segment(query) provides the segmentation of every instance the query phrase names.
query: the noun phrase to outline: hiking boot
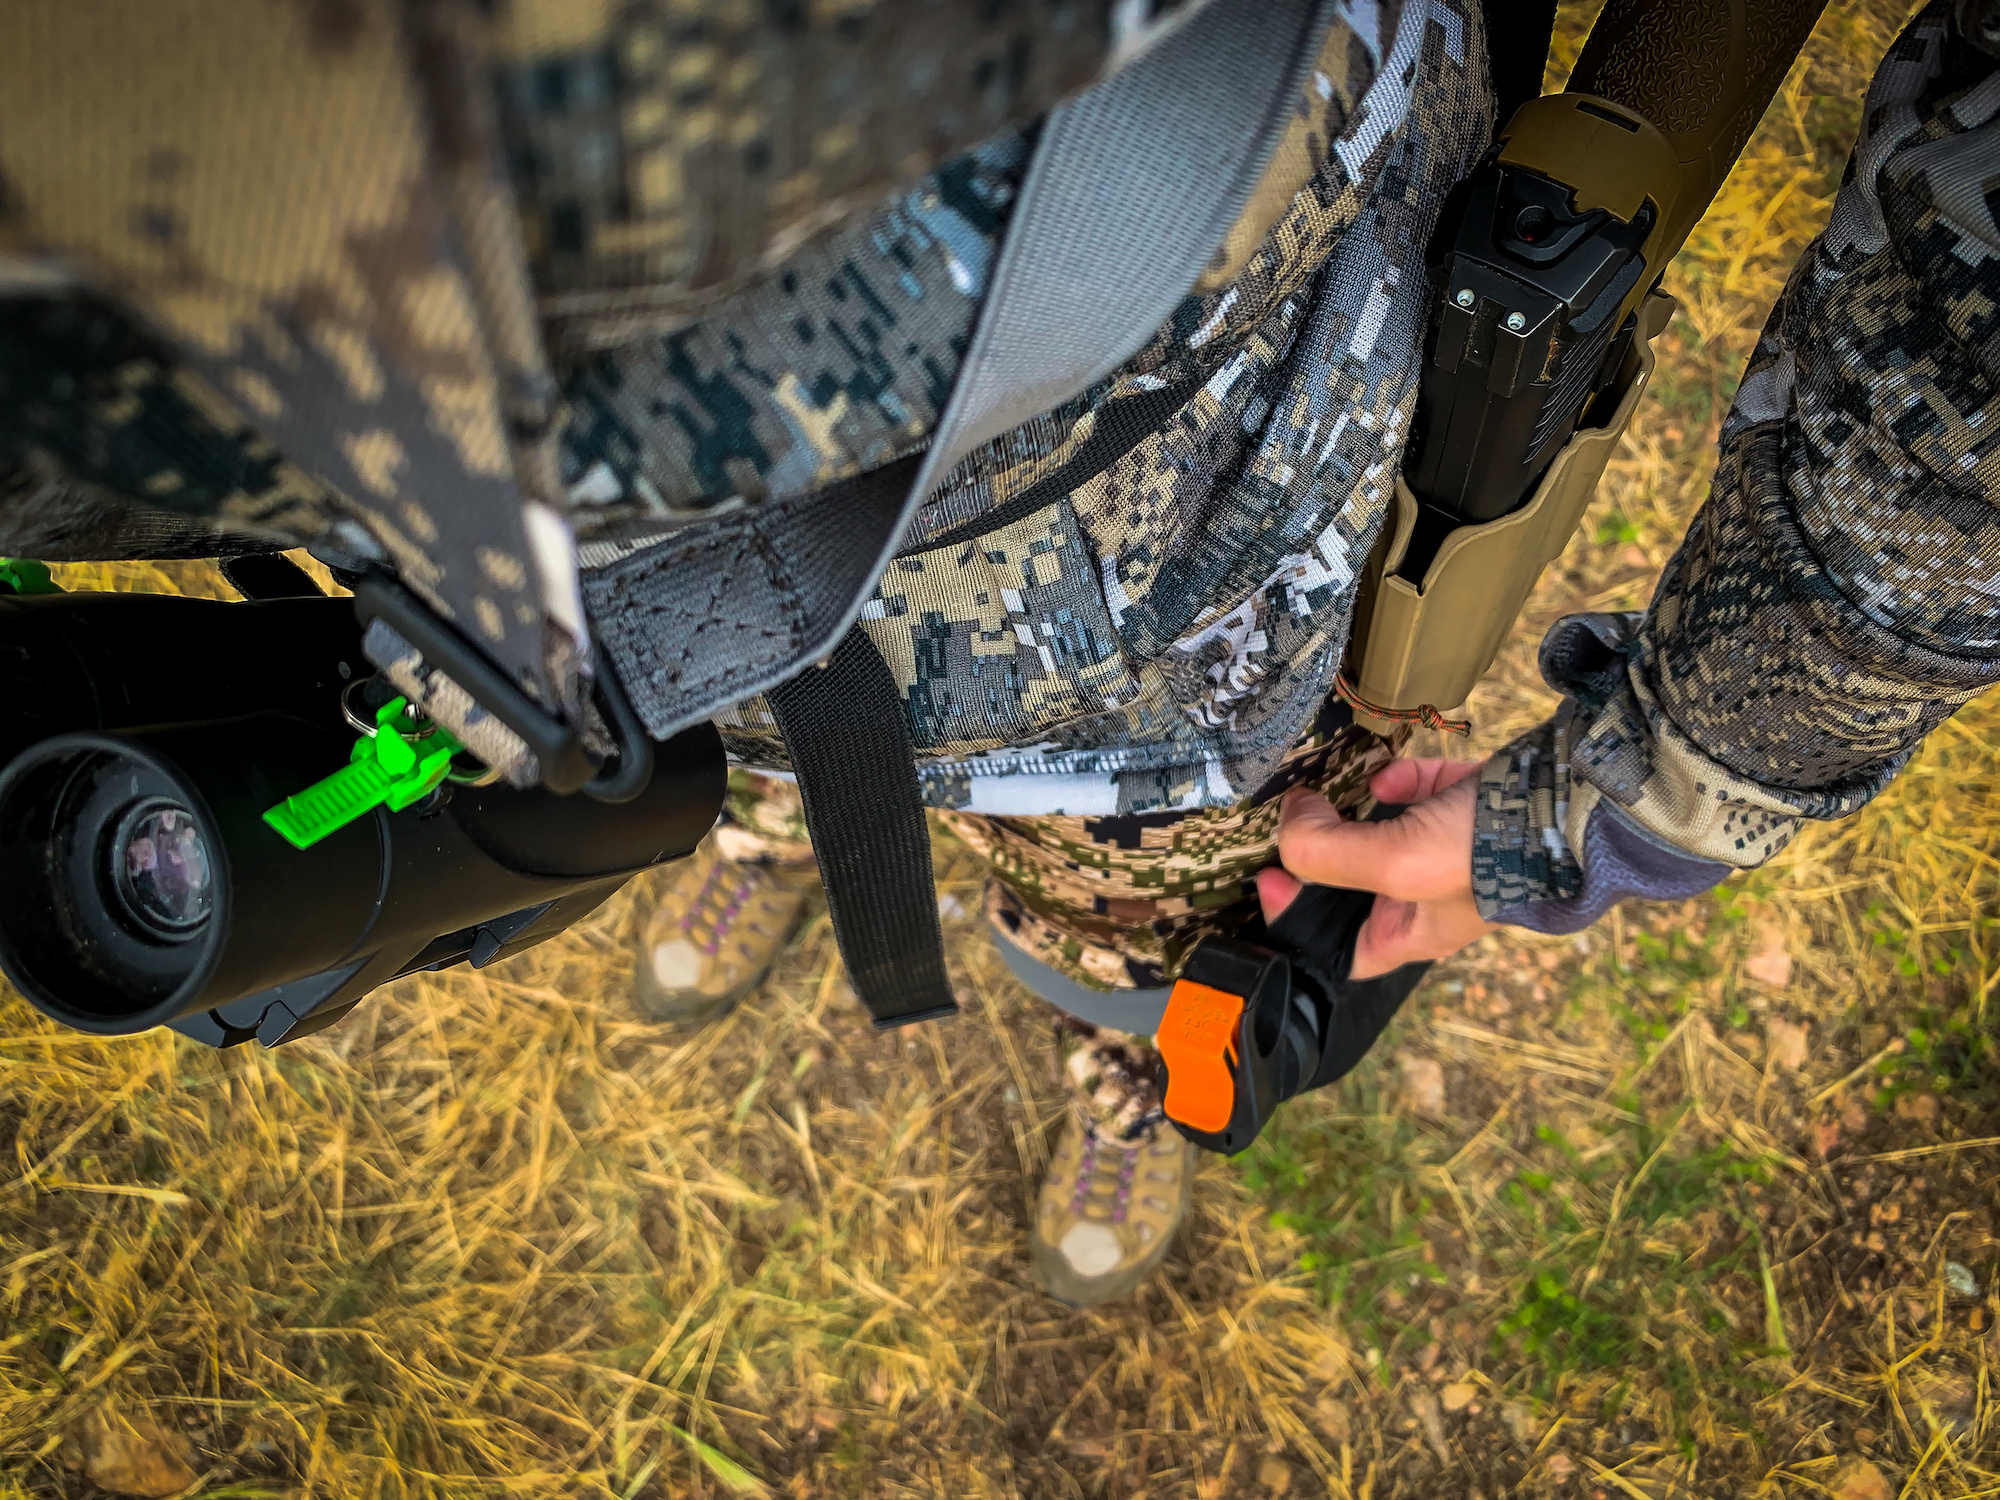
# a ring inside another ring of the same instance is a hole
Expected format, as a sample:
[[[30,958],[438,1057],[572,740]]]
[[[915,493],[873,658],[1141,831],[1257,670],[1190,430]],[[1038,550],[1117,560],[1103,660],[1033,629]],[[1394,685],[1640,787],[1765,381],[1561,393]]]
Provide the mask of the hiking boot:
[[[1082,1125],[1073,1115],[1040,1190],[1032,1239],[1033,1260],[1040,1283],[1052,1297],[1076,1307],[1094,1306],[1129,1294],[1160,1264],[1186,1211],[1195,1164],[1193,1147],[1169,1125],[1157,1125],[1129,1143]]]
[[[809,861],[795,866],[726,860],[707,847],[674,866],[670,881],[643,929],[635,964],[635,1000],[640,1013],[657,1022],[700,1024],[725,1014],[764,980],[804,913],[808,897],[817,883],[817,867]]]

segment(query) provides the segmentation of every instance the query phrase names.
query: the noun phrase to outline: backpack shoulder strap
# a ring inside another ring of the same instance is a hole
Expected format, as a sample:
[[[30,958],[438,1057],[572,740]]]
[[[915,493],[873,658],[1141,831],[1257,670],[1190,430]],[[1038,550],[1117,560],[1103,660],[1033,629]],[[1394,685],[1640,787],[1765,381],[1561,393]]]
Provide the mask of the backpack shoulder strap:
[[[1104,83],[1051,112],[1038,141],[966,356],[927,452],[801,497],[747,508],[701,522],[584,575],[589,616],[650,732],[660,739],[780,683],[828,653],[853,624],[924,496],[959,460],[981,444],[1089,387],[1140,349],[1186,295],[1242,210],[1285,130],[1293,100],[1339,7],[1335,0],[1211,0],[1188,20]]]
[[[1267,164],[1337,6],[1329,0],[1214,0],[1120,74],[1051,113],[1040,136],[959,376],[927,453],[801,500],[738,513],[585,577],[594,622],[651,733],[662,737],[762,690],[788,744],[848,978],[879,1027],[953,1013],[935,904],[928,838],[903,701],[891,673],[855,619],[924,496],[967,452],[1088,387],[1130,357],[1170,316],[1235,222]]]

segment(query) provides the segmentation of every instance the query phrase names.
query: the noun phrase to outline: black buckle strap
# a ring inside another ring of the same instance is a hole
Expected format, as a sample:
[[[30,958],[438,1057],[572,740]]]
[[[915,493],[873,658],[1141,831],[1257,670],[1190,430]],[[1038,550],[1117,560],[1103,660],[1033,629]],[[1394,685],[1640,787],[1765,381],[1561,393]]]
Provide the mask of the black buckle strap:
[[[928,834],[901,693],[873,642],[856,626],[819,668],[809,668],[765,695],[790,754],[827,899],[832,926],[851,984],[880,1030],[950,1015],[958,1011],[945,969]]]

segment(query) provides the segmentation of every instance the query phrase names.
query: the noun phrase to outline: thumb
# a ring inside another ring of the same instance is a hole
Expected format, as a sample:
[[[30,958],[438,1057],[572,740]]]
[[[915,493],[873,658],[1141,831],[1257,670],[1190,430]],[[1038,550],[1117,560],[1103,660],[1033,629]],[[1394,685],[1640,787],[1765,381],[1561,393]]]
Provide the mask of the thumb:
[[[1379,801],[1401,804],[1421,802],[1482,771],[1486,762],[1480,760],[1450,760],[1438,758],[1403,758],[1390,763],[1371,778],[1370,791]]]
[[[1373,823],[1348,821],[1321,795],[1301,788],[1286,795],[1277,841],[1280,862],[1293,875],[1308,882],[1376,892],[1400,899],[1420,900],[1444,893],[1432,888],[1441,882],[1431,846],[1436,834],[1436,811],[1424,801],[1395,818]]]

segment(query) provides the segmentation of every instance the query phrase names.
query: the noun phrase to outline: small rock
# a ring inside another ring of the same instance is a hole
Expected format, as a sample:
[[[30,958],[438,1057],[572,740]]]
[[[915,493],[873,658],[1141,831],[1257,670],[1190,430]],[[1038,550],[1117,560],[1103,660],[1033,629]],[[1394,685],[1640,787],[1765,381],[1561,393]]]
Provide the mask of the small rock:
[[[1268,1491],[1274,1494],[1283,1494],[1289,1487],[1293,1478],[1291,1469],[1279,1459],[1273,1457],[1264,1459],[1258,1470],[1258,1481]]]
[[[1575,1475],[1576,1467],[1574,1461],[1566,1454],[1558,1452],[1548,1458],[1545,1467],[1551,1479],[1558,1483],[1566,1482]]]
[[[194,1454],[184,1435],[165,1429],[143,1412],[131,1415],[112,1414],[101,1408],[86,1415],[70,1432],[65,1457],[70,1467],[81,1470],[94,1485],[116,1494],[140,1497],[162,1497],[176,1494],[194,1484],[198,1476],[190,1464]]]
[[[1874,1465],[1864,1460],[1854,1460],[1836,1476],[1830,1490],[1835,1500],[1895,1500],[1895,1493],[1889,1482]]]
[[[1969,1268],[1955,1261],[1947,1261],[1944,1267],[1944,1277],[1948,1291],[1952,1296],[1967,1299],[1977,1298],[1980,1294],[1979,1283]]]
[[[1797,1072],[1806,1062],[1808,1027],[1804,1024],[1794,1023],[1774,1017],[1766,1022],[1766,1035],[1770,1064],[1788,1071]],[[1789,958],[1786,962],[1789,973]]]
[[[1321,1394],[1315,1403],[1314,1410],[1320,1430],[1329,1441],[1336,1446],[1350,1441],[1352,1433],[1352,1419],[1347,1404],[1331,1394],[1330,1390]]]
[[[1441,1463],[1449,1466],[1452,1462],[1451,1452],[1443,1427],[1438,1401],[1428,1390],[1418,1390],[1410,1397],[1410,1409],[1420,1425],[1427,1441]]]
[[[1499,1413],[1502,1422],[1516,1442],[1525,1446],[1532,1445],[1540,1436],[1541,1426],[1529,1407],[1521,1403],[1509,1402],[1502,1405]]]
[[[1936,1121],[1939,1111],[1939,1103],[1935,1095],[1926,1093],[1900,1095],[1896,1100],[1892,1111],[1897,1117],[1929,1124]]]
[[[966,911],[964,904],[956,894],[942,893],[937,898],[938,915],[942,921],[950,922],[962,918]]]
[[[1309,1368],[1312,1375],[1318,1380],[1331,1386],[1342,1378],[1349,1367],[1348,1352],[1341,1345],[1329,1343],[1314,1357]]]
[[[1793,961],[1785,943],[1783,932],[1773,924],[1760,928],[1756,948],[1743,965],[1745,973],[1760,983],[1773,988],[1782,988],[1789,984],[1792,975]]]
[[[1830,1156],[1842,1143],[1842,1129],[1839,1121],[1829,1115],[1818,1118],[1813,1127],[1813,1136],[1816,1149],[1822,1157]]]
[[[1405,1102],[1414,1112],[1428,1116],[1441,1116],[1444,1110],[1445,1086],[1441,1065],[1434,1059],[1409,1053],[1399,1053],[1397,1060],[1402,1073],[1402,1092]]]
[[[1865,1129],[1868,1122],[1868,1113],[1866,1105],[1858,1098],[1849,1095],[1841,1106],[1841,1125],[1850,1136],[1858,1134]]]
[[[1440,1402],[1444,1411],[1450,1413],[1455,1413],[1463,1410],[1471,1404],[1477,1395],[1477,1387],[1471,1383],[1461,1382],[1445,1386],[1440,1392]]]
[[[1906,1389],[1927,1412],[1931,1422],[1952,1434],[1968,1429],[1972,1424],[1976,1409],[1975,1385],[1971,1377],[1963,1374],[1923,1370],[1910,1380]]]

